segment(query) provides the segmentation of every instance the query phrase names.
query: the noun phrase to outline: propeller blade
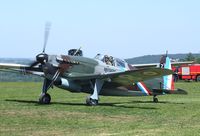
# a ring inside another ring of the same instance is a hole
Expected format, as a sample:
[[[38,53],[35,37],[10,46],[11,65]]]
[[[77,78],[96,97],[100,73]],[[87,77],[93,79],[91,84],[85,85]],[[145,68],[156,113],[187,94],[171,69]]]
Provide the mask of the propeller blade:
[[[76,50],[76,52],[72,55],[75,56],[76,56],[76,55],[79,51],[79,49],[80,51],[82,47],[80,45],[80,48]]]
[[[49,35],[51,26],[51,23],[49,22],[47,22],[45,26],[44,41],[43,49],[42,53],[38,54],[36,57],[36,61],[31,64],[30,66],[31,68],[39,64],[43,64],[42,65],[46,63],[48,60],[48,56],[45,52],[46,47],[48,40]]]
[[[48,41],[49,33],[50,33],[51,23],[49,22],[47,22],[45,26],[44,40],[43,51],[41,52],[45,53],[46,46]]]

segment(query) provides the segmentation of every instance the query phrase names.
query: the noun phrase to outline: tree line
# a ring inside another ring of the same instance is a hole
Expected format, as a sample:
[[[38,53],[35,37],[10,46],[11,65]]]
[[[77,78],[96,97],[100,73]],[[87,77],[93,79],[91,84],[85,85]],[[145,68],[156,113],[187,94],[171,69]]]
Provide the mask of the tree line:
[[[189,53],[188,53],[185,59],[185,61],[194,61],[196,63],[200,64],[200,57],[198,56],[194,56],[191,52]]]

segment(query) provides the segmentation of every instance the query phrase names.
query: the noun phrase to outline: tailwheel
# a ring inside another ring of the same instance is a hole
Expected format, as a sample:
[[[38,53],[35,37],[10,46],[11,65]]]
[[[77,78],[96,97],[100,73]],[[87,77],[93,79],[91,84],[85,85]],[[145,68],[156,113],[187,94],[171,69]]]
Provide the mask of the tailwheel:
[[[86,100],[86,105],[90,106],[94,106],[98,105],[98,100],[93,99],[89,97],[87,97]]]
[[[39,103],[42,104],[50,104],[51,98],[51,96],[47,93],[43,94],[42,93],[39,99]]]
[[[154,103],[158,103],[158,98],[154,97],[153,100]]]

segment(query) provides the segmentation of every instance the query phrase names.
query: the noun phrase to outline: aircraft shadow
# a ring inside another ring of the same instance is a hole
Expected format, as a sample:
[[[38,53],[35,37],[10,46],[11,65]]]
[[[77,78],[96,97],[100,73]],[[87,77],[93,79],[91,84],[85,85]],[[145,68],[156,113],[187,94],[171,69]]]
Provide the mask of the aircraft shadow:
[[[154,107],[144,107],[129,105],[123,105],[126,104],[132,104],[132,102],[122,102],[120,103],[99,103],[100,106],[107,106],[114,107],[127,108],[133,108],[131,109],[135,108],[140,109],[144,109],[155,110],[159,108]]]
[[[128,102],[112,103],[113,102],[109,103],[100,103],[97,105],[102,106],[116,107],[120,108],[118,107],[123,108],[132,108],[145,109],[149,109],[154,110],[159,108],[153,107],[146,107],[136,106],[130,105],[126,105],[124,104],[139,103],[146,103],[142,101],[141,102],[139,101],[134,101],[132,102]],[[11,99],[7,99],[4,101],[15,102],[22,103],[35,104],[35,106],[40,106],[43,104],[39,104],[38,101],[26,100],[21,100]],[[77,106],[88,106],[84,103],[69,103],[65,102],[67,103],[61,102],[52,102],[48,105],[57,105],[55,104],[62,105]]]
[[[153,103],[157,104],[157,103],[160,104],[185,104],[180,102],[176,102],[164,101],[160,101],[156,103],[154,102],[152,101],[132,101],[132,103]]]
[[[38,101],[25,100],[21,100],[11,99],[5,99],[5,101],[13,102],[24,103],[37,104],[39,105]]]

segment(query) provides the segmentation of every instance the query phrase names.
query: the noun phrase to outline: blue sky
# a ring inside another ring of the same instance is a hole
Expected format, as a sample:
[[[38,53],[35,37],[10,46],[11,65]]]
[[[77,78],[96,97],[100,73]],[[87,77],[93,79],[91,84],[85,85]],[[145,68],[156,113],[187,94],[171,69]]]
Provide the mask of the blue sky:
[[[98,53],[107,54],[122,58],[129,58],[143,55],[160,54],[164,53],[167,49],[171,53],[187,53],[189,52],[200,53],[200,0],[28,0],[16,0],[18,1],[8,0],[4,1],[2,0],[0,6],[0,15],[1,19],[0,24],[0,58],[5,57],[16,58],[33,58],[37,54],[41,52],[43,47],[44,27],[46,21],[52,21],[52,27],[47,47],[46,52],[50,54],[67,54],[68,49],[82,47],[85,56],[92,57]]]

